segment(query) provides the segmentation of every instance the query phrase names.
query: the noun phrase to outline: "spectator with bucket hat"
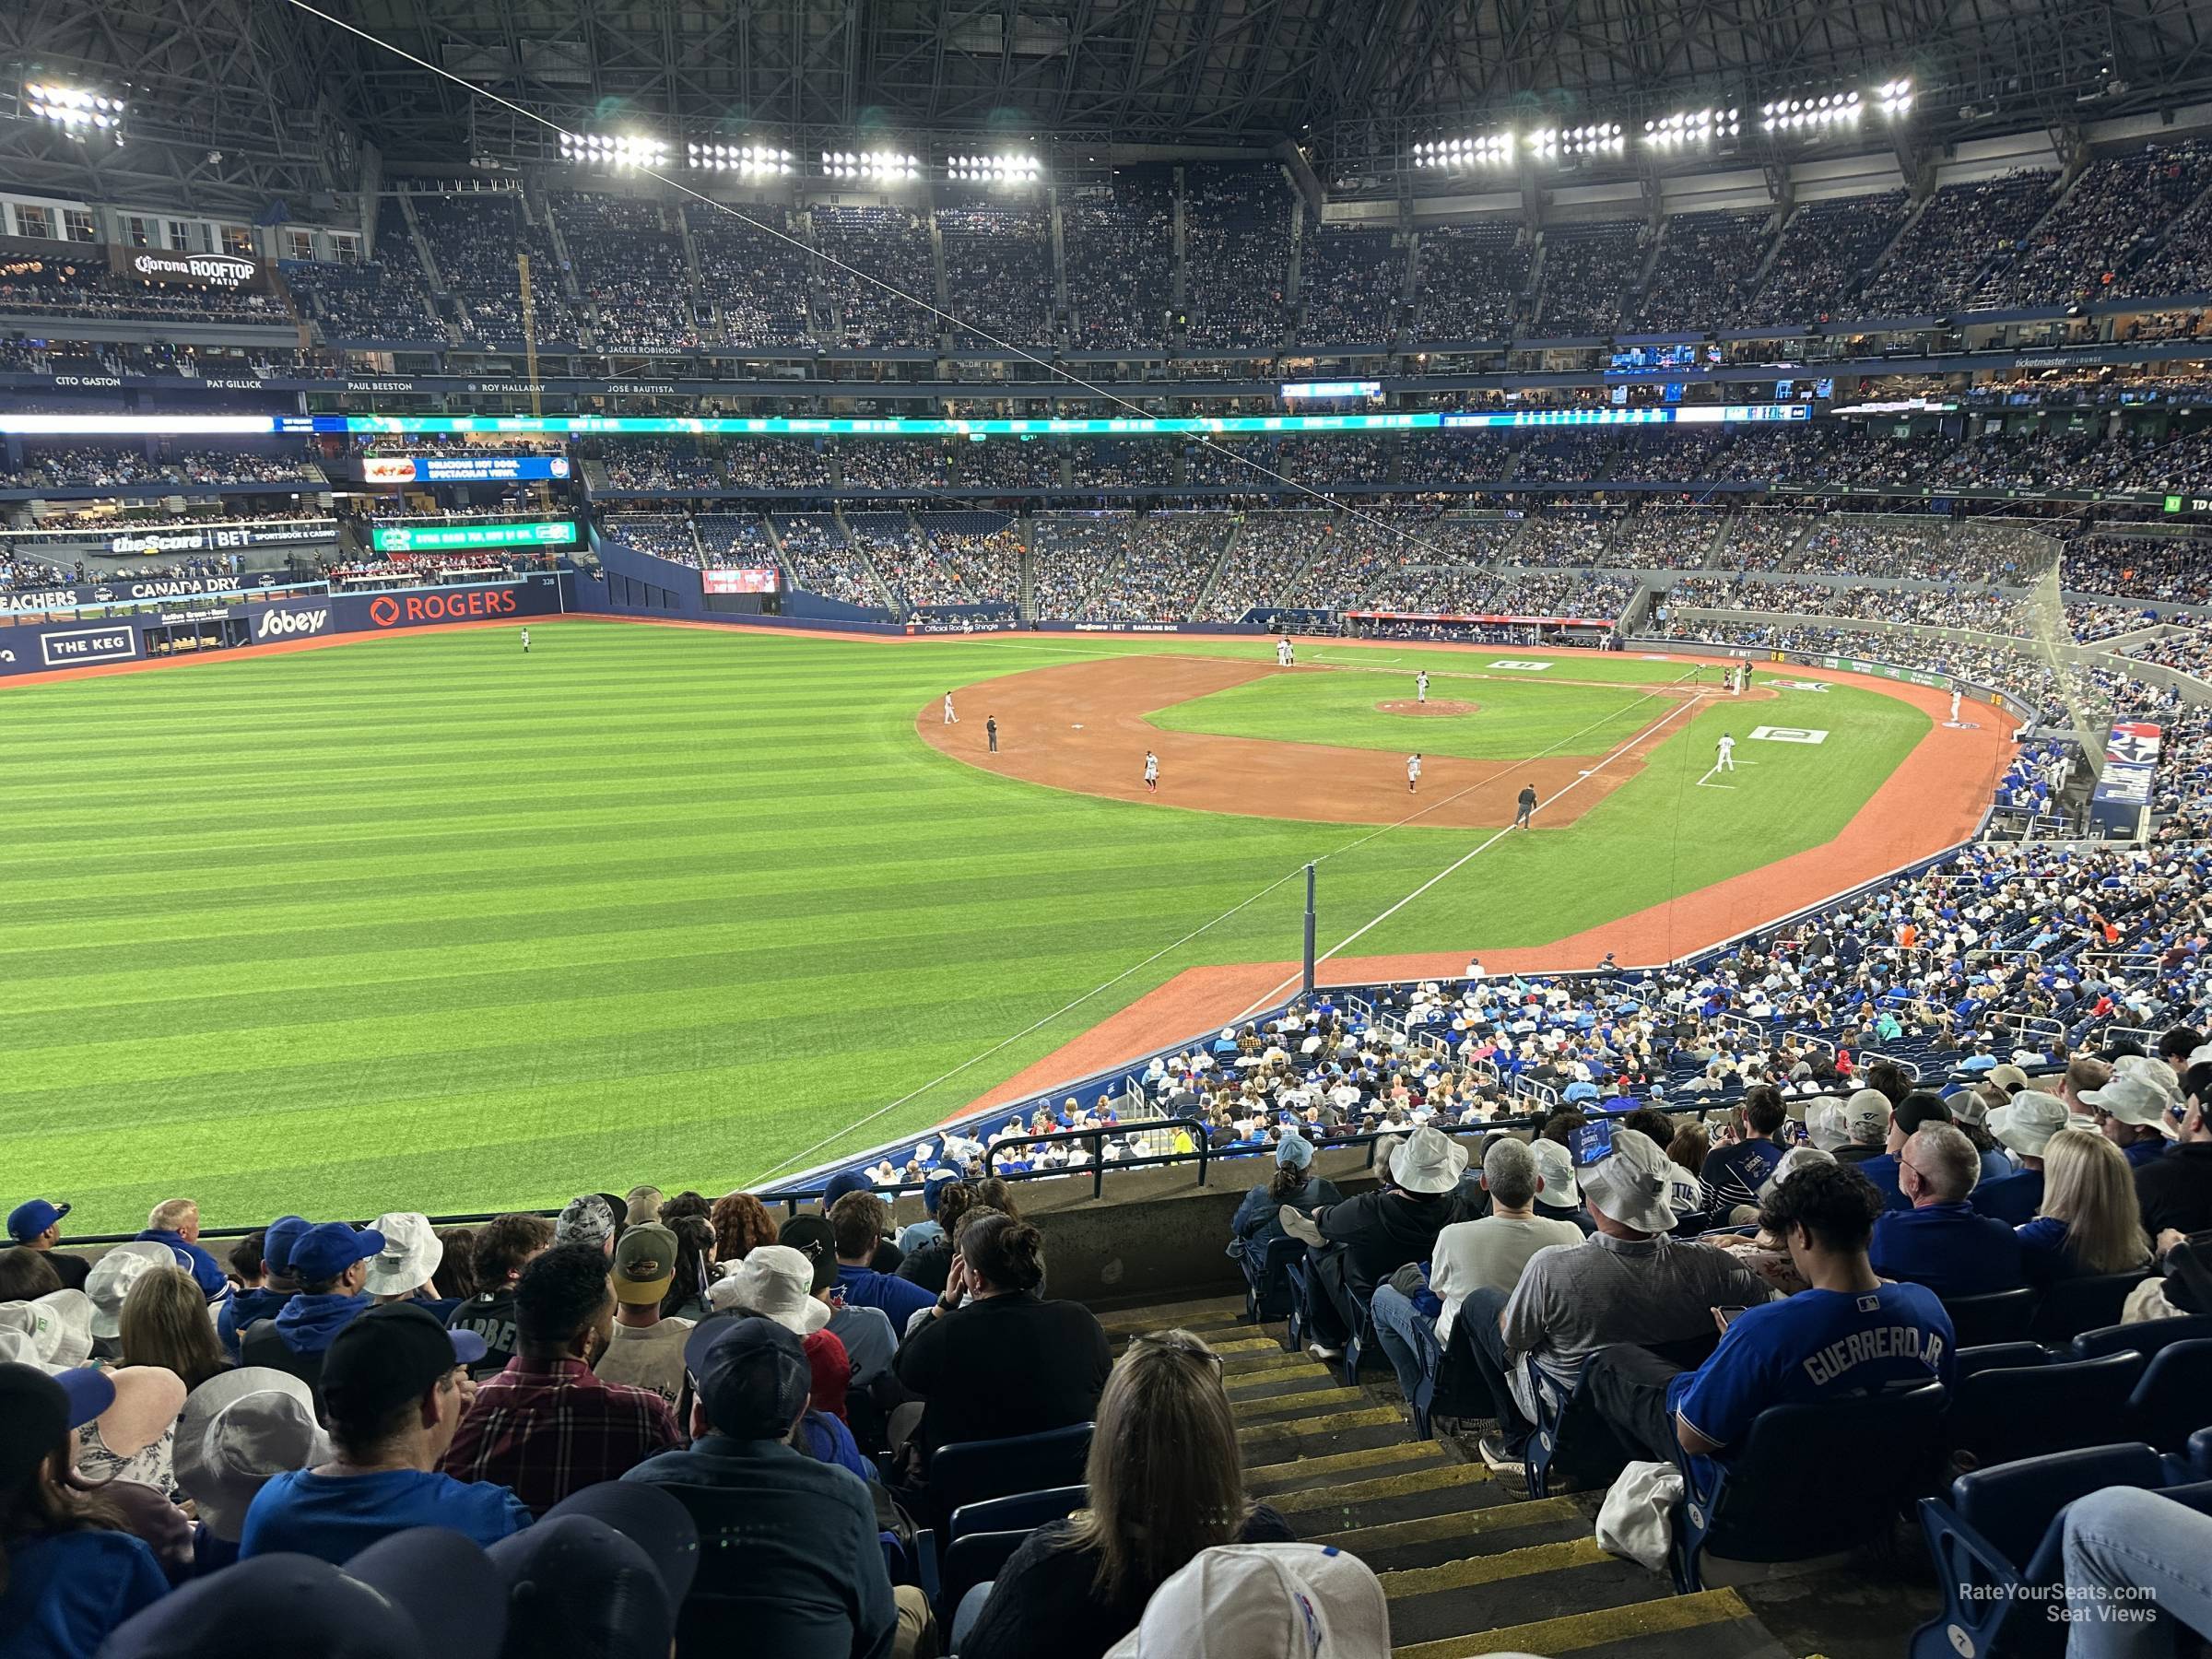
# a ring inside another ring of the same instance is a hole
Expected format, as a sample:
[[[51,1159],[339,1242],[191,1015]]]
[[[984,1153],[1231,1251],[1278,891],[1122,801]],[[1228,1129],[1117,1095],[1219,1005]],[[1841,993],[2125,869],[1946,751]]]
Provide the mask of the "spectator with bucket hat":
[[[1570,1389],[1591,1357],[1619,1343],[1665,1348],[1680,1360],[1716,1336],[1711,1308],[1756,1305],[1769,1299],[1765,1283],[1724,1251],[1667,1236],[1675,1219],[1668,1155],[1645,1135],[1602,1121],[1572,1130],[1572,1152],[1582,1192],[1596,1230],[1579,1244],[1546,1246],[1530,1257],[1511,1297],[1487,1288],[1467,1295],[1459,1320],[1471,1333],[1477,1370],[1491,1392],[1499,1430],[1483,1437],[1477,1449],[1493,1471],[1523,1472],[1526,1441],[1535,1419],[1535,1370]]]
[[[290,1264],[300,1288],[276,1316],[242,1330],[240,1351],[244,1364],[289,1371],[319,1393],[324,1356],[340,1332],[373,1305],[365,1289],[369,1262],[383,1251],[385,1240],[374,1230],[359,1231],[340,1221],[308,1227],[291,1249]]]
[[[381,1251],[366,1263],[362,1288],[376,1305],[403,1300],[422,1302],[443,1322],[459,1306],[458,1300],[437,1298],[431,1282],[443,1257],[445,1246],[425,1215],[416,1212],[391,1212],[380,1217],[371,1230],[384,1241]]]
[[[135,1241],[112,1248],[95,1264],[85,1290],[92,1304],[91,1328],[95,1358],[112,1359],[118,1355],[123,1309],[130,1291],[144,1276],[152,1270],[182,1266],[179,1257],[164,1244]]]
[[[92,1353],[92,1302],[83,1291],[64,1288],[34,1300],[0,1303],[0,1362],[30,1363],[54,1371],[86,1365]]]
[[[403,1303],[366,1311],[337,1332],[324,1359],[321,1400],[333,1451],[325,1462],[269,1478],[249,1504],[239,1544],[241,1559],[276,1551],[312,1555],[340,1565],[379,1540],[414,1527],[439,1526],[488,1545],[530,1524],[531,1512],[508,1488],[487,1482],[468,1485],[435,1471],[474,1393],[465,1369],[482,1355],[482,1340],[470,1332],[446,1329],[427,1310]]]
[[[15,1207],[8,1216],[6,1225],[9,1238],[18,1248],[41,1253],[66,1288],[83,1289],[90,1269],[88,1258],[56,1250],[62,1237],[59,1222],[69,1214],[73,1206],[36,1197]]]
[[[77,1433],[115,1404],[114,1382],[102,1371],[79,1367],[53,1374],[37,1365],[0,1364],[0,1629],[12,1650],[87,1659],[118,1624],[160,1599],[170,1587],[152,1549],[127,1529],[124,1514],[109,1495],[90,1488],[75,1472]]]
[[[1583,1206],[1571,1152],[1562,1142],[1540,1135],[1527,1143],[1541,1182],[1535,1196],[1534,1214],[1541,1218],[1570,1220],[1586,1238],[1594,1230],[1594,1224]]]
[[[328,1462],[333,1453],[317,1418],[312,1393],[297,1376],[275,1369],[245,1367],[209,1379],[189,1394],[177,1423],[173,1450],[174,1478],[181,1497],[192,1500],[205,1535],[196,1550],[204,1571],[234,1562],[248,1510],[263,1486],[276,1476]]]
[[[2094,1113],[2100,1132],[2121,1148],[2132,1169],[2138,1171],[2159,1158],[2176,1134],[2167,1113],[2180,1101],[2178,1085],[2166,1063],[2137,1055],[2124,1056],[2112,1064],[2111,1077],[2101,1087],[2080,1095],[2081,1103]]]
[[[1975,1210],[2018,1229],[2036,1218],[2044,1192],[2043,1155],[2050,1139],[2067,1125],[2066,1105],[2056,1096],[2024,1087],[1990,1112],[1988,1125],[1992,1136],[2018,1160],[2018,1168],[1996,1180],[1984,1179],[1977,1184],[1970,1199]]]
[[[843,1420],[848,1417],[848,1396],[856,1380],[856,1367],[834,1328],[832,1310],[819,1293],[819,1277],[806,1254],[794,1247],[781,1244],[758,1247],[714,1288],[714,1305],[718,1311],[741,1309],[777,1324],[799,1338],[808,1360],[814,1408]],[[879,1310],[848,1310],[854,1314],[879,1313]]]
[[[1375,1190],[1316,1211],[1311,1218],[1288,1204],[1277,1210],[1282,1230],[1310,1245],[1306,1319],[1314,1337],[1309,1350],[1324,1362],[1340,1357],[1345,1344],[1358,1327],[1375,1288],[1404,1265],[1429,1257],[1439,1231],[1462,1215],[1457,1185],[1468,1161],[1467,1147],[1430,1125],[1421,1125],[1396,1147],[1384,1179]]]
[[[2156,1240],[2170,1230],[2185,1235],[2212,1230],[2212,1054],[2190,1066],[2183,1081],[2181,1101],[2170,1103],[2157,1126],[2171,1143],[2158,1158],[2138,1167],[2134,1175],[2145,1227]]]

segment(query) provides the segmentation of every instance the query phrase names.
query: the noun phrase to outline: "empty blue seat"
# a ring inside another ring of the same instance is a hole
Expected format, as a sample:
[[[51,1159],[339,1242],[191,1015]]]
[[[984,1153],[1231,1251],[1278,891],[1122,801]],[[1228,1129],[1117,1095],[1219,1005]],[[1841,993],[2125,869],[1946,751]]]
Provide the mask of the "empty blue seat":
[[[1077,1485],[1083,1481],[1093,1425],[1088,1422],[1032,1434],[983,1441],[959,1442],[940,1447],[930,1461],[924,1498],[927,1510],[942,1529],[948,1529],[950,1517],[965,1507],[991,1499]]]
[[[2148,1358],[2173,1342],[2212,1338],[2212,1315],[2185,1315],[2109,1326],[2086,1331],[2073,1338],[2072,1350],[2075,1359],[2089,1358],[2130,1348]]]
[[[1066,1517],[1088,1501],[1088,1486],[1077,1484],[1009,1495],[966,1504],[953,1512],[947,1524],[947,1535],[954,1544],[970,1533],[1024,1531]]]
[[[2102,1441],[2121,1431],[2130,1394],[2142,1371],[2142,1359],[2131,1350],[2090,1359],[1984,1370],[1956,1378],[1948,1430],[1952,1452],[1963,1466],[1982,1468]]]
[[[2036,1290],[2025,1287],[1980,1296],[1946,1299],[1943,1304],[1953,1324],[1956,1345],[1959,1349],[2028,1339],[2039,1300]]]
[[[1285,1234],[1269,1240],[1261,1261],[1254,1264],[1249,1247],[1239,1261],[1247,1283],[1246,1312],[1254,1324],[1288,1317],[1298,1294],[1288,1270],[1291,1263],[1302,1260],[1306,1247],[1302,1241]]]
[[[1988,1370],[2030,1368],[2048,1365],[2055,1359],[2050,1349],[2033,1342],[2022,1341],[1989,1345],[1959,1350],[1954,1356],[1955,1376],[1962,1378]]]
[[[2113,1324],[2120,1320],[2126,1299],[2146,1276],[2138,1271],[2111,1275],[2077,1277],[2057,1280],[2044,1289],[2030,1334],[2037,1341],[2064,1344],[2082,1333]]]
[[[2196,1434],[2212,1425],[2212,1338],[2170,1343],[2148,1360],[2127,1403],[2127,1430],[2163,1453],[2181,1453],[2190,1448]]]

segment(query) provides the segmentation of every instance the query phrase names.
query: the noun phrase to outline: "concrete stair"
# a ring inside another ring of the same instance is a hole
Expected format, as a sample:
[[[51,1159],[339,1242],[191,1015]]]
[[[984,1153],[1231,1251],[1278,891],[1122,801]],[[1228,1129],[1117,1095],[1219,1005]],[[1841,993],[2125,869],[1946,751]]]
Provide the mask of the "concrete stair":
[[[1180,1327],[1200,1336],[1219,1354],[1246,1465],[1247,1491],[1281,1512],[1300,1537],[1355,1554],[1378,1573],[1390,1604],[1395,1659],[1466,1659],[1495,1653],[1601,1654],[1609,1659],[1781,1659],[1786,1651],[1734,1589],[1677,1596],[1665,1577],[1605,1554],[1594,1542],[1594,1495],[1531,1500],[1449,1441],[1415,1440],[1403,1409],[1376,1388],[1346,1385],[1336,1371],[1283,1348],[1274,1335],[1243,1322],[1241,1300],[1221,1297],[1114,1312],[1100,1317],[1116,1347],[1138,1333]]]

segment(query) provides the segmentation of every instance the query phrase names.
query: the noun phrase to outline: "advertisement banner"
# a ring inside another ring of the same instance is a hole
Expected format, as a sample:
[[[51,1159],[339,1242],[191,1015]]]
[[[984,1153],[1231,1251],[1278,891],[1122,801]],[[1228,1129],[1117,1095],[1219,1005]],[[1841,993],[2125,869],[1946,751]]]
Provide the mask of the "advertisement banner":
[[[233,594],[286,583],[283,572],[268,571],[229,576],[197,576],[150,578],[115,578],[103,582],[44,589],[0,592],[0,613],[29,614],[83,606],[138,604],[203,595]]]
[[[16,551],[54,557],[97,554],[154,557],[167,554],[217,552],[275,547],[305,547],[334,543],[338,533],[335,520],[318,519],[134,526],[121,523],[107,526],[82,525],[51,531],[29,530],[0,535],[0,558]]]
[[[422,524],[394,524],[371,526],[371,545],[376,551],[404,553],[573,545],[578,539],[578,526],[572,519],[517,523],[488,521],[426,523]]]
[[[368,456],[361,463],[363,483],[387,485],[566,480],[570,476],[571,463],[566,456],[484,453],[428,456]]]
[[[258,258],[225,253],[173,253],[113,244],[108,248],[111,270],[127,279],[162,285],[186,285],[231,292],[256,291],[266,286],[265,266]]]
[[[701,572],[704,593],[712,594],[772,594],[778,590],[778,571],[772,568],[709,569]]]
[[[487,584],[428,589],[411,589],[369,595],[334,594],[334,603],[342,629],[380,632],[444,623],[516,618],[555,612],[559,607],[558,578],[549,575]]]
[[[1497,624],[1554,628],[1611,629],[1614,620],[1567,617],[1555,617],[1512,614],[1432,613],[1372,610],[1354,610],[1342,613],[1352,619],[1467,624]]]
[[[2147,807],[2162,741],[2161,726],[2146,722],[2125,722],[2113,724],[2107,741],[2105,763],[2092,798],[2096,806],[2111,805],[2136,808]]]

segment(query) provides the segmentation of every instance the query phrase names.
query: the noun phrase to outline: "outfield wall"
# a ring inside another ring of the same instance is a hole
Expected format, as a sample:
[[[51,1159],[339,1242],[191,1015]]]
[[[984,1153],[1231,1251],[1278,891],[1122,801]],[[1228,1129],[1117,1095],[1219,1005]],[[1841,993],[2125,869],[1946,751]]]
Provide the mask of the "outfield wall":
[[[137,609],[0,627],[0,677],[250,653],[255,648],[350,634],[377,635],[459,622],[522,621],[571,610],[565,575],[544,571],[483,583],[219,603],[172,602],[167,609]],[[194,649],[171,649],[186,638],[212,641]]]

